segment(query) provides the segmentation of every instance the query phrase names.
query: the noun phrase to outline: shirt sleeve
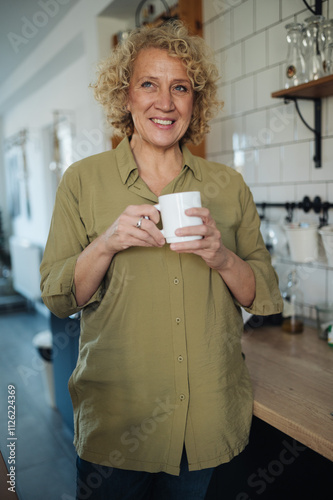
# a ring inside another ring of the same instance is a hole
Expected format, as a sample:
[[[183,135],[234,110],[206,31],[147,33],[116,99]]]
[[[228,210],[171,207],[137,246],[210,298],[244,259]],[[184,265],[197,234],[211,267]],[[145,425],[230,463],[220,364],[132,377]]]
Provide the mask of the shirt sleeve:
[[[83,222],[80,216],[78,193],[79,187],[79,180],[72,169],[68,169],[65,173],[57,191],[56,199],[48,237],[40,269],[42,298],[46,306],[58,317],[64,318],[79,311],[91,303],[101,300],[101,285],[85,306],[78,307],[75,296],[74,275],[75,266],[78,256],[89,243]]]
[[[252,195],[248,187],[244,182],[242,199],[243,210],[242,208],[243,216],[236,235],[237,253],[240,257],[250,265],[254,273],[256,285],[256,293],[255,298],[250,307],[241,306],[249,313],[263,316],[275,314],[282,312],[283,307],[283,303],[278,284],[278,277],[271,263],[271,257],[264,243],[260,230],[260,220]]]

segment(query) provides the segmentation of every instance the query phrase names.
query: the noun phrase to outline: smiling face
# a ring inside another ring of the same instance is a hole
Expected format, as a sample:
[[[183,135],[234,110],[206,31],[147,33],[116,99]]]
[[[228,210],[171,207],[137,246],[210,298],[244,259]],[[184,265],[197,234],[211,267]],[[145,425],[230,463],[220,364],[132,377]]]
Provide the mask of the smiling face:
[[[190,123],[193,107],[193,92],[191,83],[187,75],[186,69],[182,61],[174,57],[169,56],[166,51],[149,47],[140,51],[134,63],[133,72],[130,83],[127,109],[131,113],[134,125],[134,136],[142,141],[142,145],[158,148],[166,149],[176,146],[184,135]]]

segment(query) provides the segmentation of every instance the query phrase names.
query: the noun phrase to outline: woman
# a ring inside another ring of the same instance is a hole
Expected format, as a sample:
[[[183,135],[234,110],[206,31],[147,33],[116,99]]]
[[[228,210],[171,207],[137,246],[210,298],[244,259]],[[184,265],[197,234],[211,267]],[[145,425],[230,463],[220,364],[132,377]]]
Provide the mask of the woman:
[[[252,413],[252,392],[248,373],[242,357],[240,341],[243,327],[240,305],[252,313],[263,315],[278,313],[282,307],[276,277],[259,231],[260,222],[249,190],[238,173],[228,167],[193,156],[184,144],[188,141],[198,144],[208,130],[208,123],[217,108],[216,91],[217,72],[203,39],[190,36],[180,22],[170,22],[159,28],[136,29],[125,42],[117,48],[101,68],[95,88],[95,96],[105,108],[109,123],[125,137],[116,149],[80,161],[67,170],[59,187],[49,236],[41,268],[43,300],[57,316],[65,317],[82,309],[80,348],[78,361],[69,383],[74,412],[78,475],[77,498],[109,499],[204,499],[214,467],[240,453],[247,445]],[[204,224],[177,230],[179,235],[200,235],[203,239],[167,245],[160,229],[160,214],[154,206],[159,195],[181,191],[201,191],[203,207],[188,209],[187,215],[201,217]]]

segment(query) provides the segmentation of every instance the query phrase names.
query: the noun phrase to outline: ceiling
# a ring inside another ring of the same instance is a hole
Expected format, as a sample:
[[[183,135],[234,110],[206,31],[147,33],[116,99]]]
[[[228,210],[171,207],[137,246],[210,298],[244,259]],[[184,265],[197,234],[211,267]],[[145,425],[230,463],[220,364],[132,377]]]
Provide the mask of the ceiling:
[[[8,77],[43,40],[77,2],[81,0],[41,0],[0,0],[0,87]],[[139,0],[110,0],[110,4],[100,15],[125,19],[128,17],[134,17],[135,11],[140,2]]]
[[[136,9],[140,2],[140,0],[113,0],[105,10],[101,12],[101,16],[112,17],[121,19],[134,18]],[[152,0],[150,3],[155,2]]]
[[[79,0],[68,0],[67,4],[62,5],[61,2],[41,0],[0,0],[0,86],[16,68],[43,40],[56,25]],[[44,8],[40,7],[44,4]]]

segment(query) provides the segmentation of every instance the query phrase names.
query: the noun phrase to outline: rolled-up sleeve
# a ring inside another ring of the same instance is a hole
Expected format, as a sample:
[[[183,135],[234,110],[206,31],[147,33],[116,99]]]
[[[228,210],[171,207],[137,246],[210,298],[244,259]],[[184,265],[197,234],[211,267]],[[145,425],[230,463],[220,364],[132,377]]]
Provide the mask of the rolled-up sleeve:
[[[89,243],[84,224],[80,216],[79,203],[79,194],[80,184],[74,169],[70,168],[66,171],[58,188],[49,234],[40,268],[42,298],[46,306],[57,316],[63,318],[80,311],[84,307],[93,302],[100,301],[102,284],[91,298],[88,303],[81,307],[77,305],[75,296],[74,275],[75,267],[78,256]]]
[[[237,254],[251,266],[255,277],[256,287],[256,295],[254,300],[250,307],[244,307],[245,310],[253,314],[260,315],[267,315],[276,314],[282,311],[283,307],[283,303],[278,285],[278,277],[271,263],[271,257],[264,243],[260,230],[260,219],[251,193],[248,187],[244,183],[242,197],[242,207],[243,217],[236,234]]]

